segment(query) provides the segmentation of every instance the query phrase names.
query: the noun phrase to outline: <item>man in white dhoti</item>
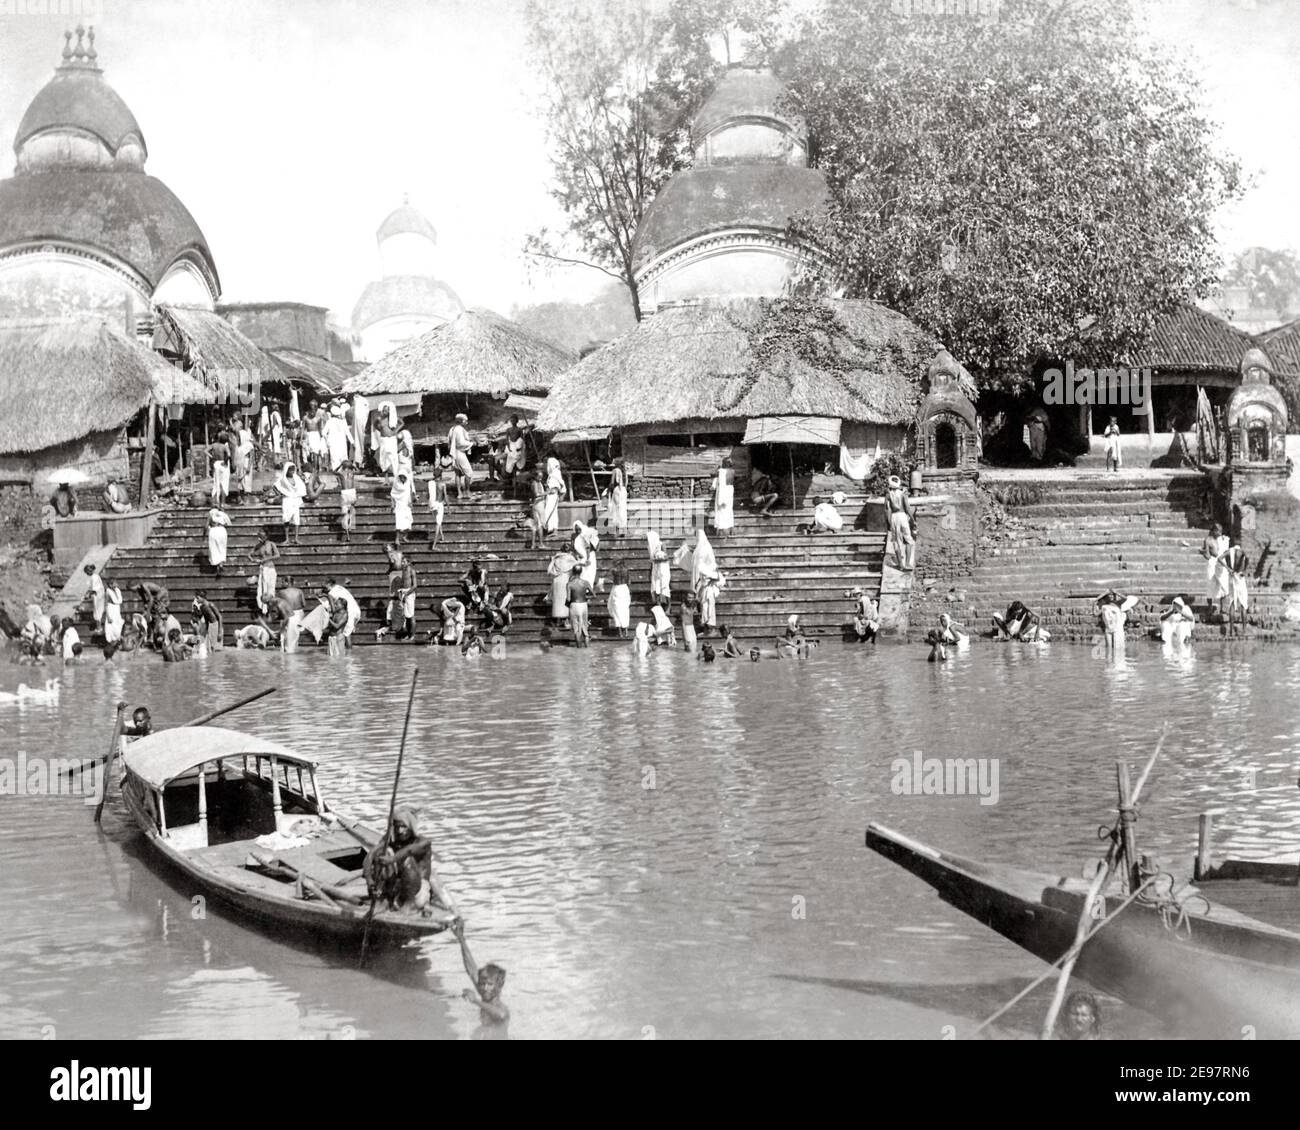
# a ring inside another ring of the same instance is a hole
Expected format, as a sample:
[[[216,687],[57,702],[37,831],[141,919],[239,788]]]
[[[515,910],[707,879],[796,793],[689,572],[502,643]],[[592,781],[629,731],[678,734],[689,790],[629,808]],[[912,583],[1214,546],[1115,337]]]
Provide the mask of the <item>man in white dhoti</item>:
[[[1218,523],[1213,523],[1203,543],[1201,552],[1205,560],[1206,590],[1207,597],[1212,607],[1217,604],[1220,616],[1226,615],[1226,604],[1229,588],[1226,571],[1220,562],[1220,558],[1230,548],[1230,541]]]
[[[1228,634],[1232,636],[1234,620],[1239,616],[1242,635],[1246,630],[1246,615],[1249,603],[1246,576],[1248,560],[1238,541],[1233,540],[1228,550],[1222,554],[1219,560],[1224,569],[1224,577],[1227,590],[1227,604]]]
[[[413,482],[413,471],[415,456],[413,436],[411,432],[407,427],[404,419],[399,419],[398,423],[397,444],[397,460],[396,469],[400,472],[404,472]]]
[[[89,578],[87,595],[92,603],[92,616],[94,625],[97,629],[102,630],[105,613],[105,588],[104,581],[97,572],[93,564],[87,564],[82,571]]]
[[[529,430],[527,426],[520,423],[518,414],[510,416],[510,424],[505,435],[505,452],[504,473],[511,486],[515,485],[518,474],[526,469],[526,438]]]
[[[354,394],[351,404],[352,416],[352,429],[353,459],[358,465],[359,469],[364,466],[370,428],[369,421],[369,405],[367,399],[359,394]]]
[[[390,402],[384,402],[380,407],[380,416],[376,430],[378,441],[377,457],[381,473],[392,474],[396,471],[398,460],[398,420],[395,406]]]
[[[912,505],[898,476],[889,476],[885,504],[891,538],[894,544],[896,564],[900,571],[912,571],[914,567],[915,544],[912,529]]]
[[[441,468],[436,466],[428,482],[428,503],[431,523],[430,538],[430,549],[435,547],[442,541],[442,530],[447,501],[447,486],[443,480]]]
[[[323,433],[327,418],[316,400],[311,399],[307,414],[302,418],[303,439],[306,462],[309,469],[318,470],[326,456],[326,447]]]
[[[610,625],[616,629],[620,638],[627,638],[629,633],[631,597],[628,570],[621,561],[615,561],[611,576],[612,584],[607,601],[607,609]]]
[[[599,546],[599,537],[595,530],[579,520],[573,524],[573,551],[581,568],[581,576],[594,589],[598,572],[596,552]]]
[[[341,413],[332,410],[323,427],[323,438],[327,453],[330,471],[338,472],[348,458],[351,433]]]
[[[114,645],[121,641],[123,627],[122,604],[122,593],[116,583],[104,576],[104,599],[103,632],[105,644]]]
[[[254,460],[256,449],[255,437],[245,417],[238,424],[238,442],[241,472],[240,483],[240,491],[244,494],[250,494],[253,489]]]
[[[209,562],[217,576],[221,576],[227,555],[227,529],[231,524],[228,515],[218,507],[214,506],[209,510],[207,532]]]
[[[413,522],[412,499],[412,489],[410,480],[406,472],[398,470],[390,494],[396,532],[395,541],[397,545],[401,546],[404,533],[411,530]]]
[[[287,541],[289,529],[293,529],[293,540],[296,545],[300,543],[301,508],[303,499],[307,492],[306,485],[292,463],[286,463],[275,483],[275,489],[281,498],[282,521],[285,528],[285,535]]]
[[[671,589],[671,559],[662,546],[660,535],[655,530],[646,530],[647,551],[650,563],[650,589],[652,601],[656,601],[661,597],[670,597]]]
[[[472,480],[472,468],[468,457],[473,444],[467,431],[468,417],[463,413],[458,413],[455,418],[455,422],[448,433],[448,445],[456,482],[458,499],[463,499],[470,488]]]
[[[212,482],[211,493],[212,506],[221,507],[229,496],[231,479],[230,454],[228,444],[222,440],[209,446]]]

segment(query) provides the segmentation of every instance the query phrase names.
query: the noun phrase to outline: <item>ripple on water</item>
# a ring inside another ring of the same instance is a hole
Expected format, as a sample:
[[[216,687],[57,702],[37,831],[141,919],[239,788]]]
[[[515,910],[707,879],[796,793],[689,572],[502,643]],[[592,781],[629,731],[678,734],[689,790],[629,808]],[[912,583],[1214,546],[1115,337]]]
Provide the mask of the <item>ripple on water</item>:
[[[1219,806],[1217,851],[1275,855],[1300,848],[1300,726],[1295,726],[1300,654],[1288,649],[1203,649],[1187,660],[1135,645],[1118,661],[1092,657],[1090,648],[976,648],[943,666],[925,664],[923,648],[821,649],[811,663],[700,664],[680,654],[636,659],[627,648],[543,653],[519,644],[502,659],[465,660],[442,649],[374,648],[347,658],[227,652],[200,663],[164,667],[147,659],[67,671],[58,708],[8,709],[0,752],[102,753],[113,701],[149,702],[158,720],[182,720],[274,683],[280,692],[227,721],[318,755],[334,803],[382,821],[388,803],[412,662],[422,666],[400,791],[435,837],[441,872],[467,917],[476,956],[508,965],[513,1035],[659,1036],[933,1035],[942,1024],[989,1013],[1040,966],[968,920],[934,916],[944,908],[923,884],[863,848],[863,826],[873,818],[961,854],[1077,874],[1102,852],[1095,828],[1112,818],[1115,757],[1144,763],[1164,719],[1171,731],[1141,808],[1140,846],[1184,874],[1194,852],[1198,813]],[[214,913],[197,917],[188,893],[144,864],[116,802],[100,834],[78,798],[0,798],[0,894],[21,912],[0,919],[0,1016],[14,1033],[53,1023],[61,1036],[470,1036],[478,1019],[458,998],[463,976],[454,947],[441,938],[376,962],[371,971],[252,933]],[[997,758],[999,802],[894,794],[892,760],[922,756]]]

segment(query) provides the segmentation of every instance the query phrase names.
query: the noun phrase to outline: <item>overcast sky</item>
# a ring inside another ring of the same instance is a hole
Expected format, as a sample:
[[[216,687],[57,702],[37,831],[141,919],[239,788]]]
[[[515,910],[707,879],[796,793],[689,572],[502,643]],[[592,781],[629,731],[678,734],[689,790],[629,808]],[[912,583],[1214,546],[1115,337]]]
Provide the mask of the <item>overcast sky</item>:
[[[545,190],[548,168],[535,82],[523,47],[522,0],[299,0],[293,3],[238,0],[0,0],[0,138],[5,139],[2,173],[12,172],[11,140],[27,104],[60,59],[63,29],[76,23],[64,13],[80,3],[93,17],[104,75],[133,109],[149,147],[148,171],[166,182],[190,208],[209,239],[228,300],[290,299],[325,305],[347,316],[360,290],[380,270],[372,233],[406,192],[439,230],[440,273],[467,303],[508,311],[512,303],[587,296],[608,280],[592,270],[532,276],[519,250],[527,230],[556,218]],[[1209,111],[1223,126],[1225,140],[1258,179],[1244,202],[1221,218],[1222,243],[1228,253],[1252,244],[1300,249],[1300,52],[1300,0],[1151,0],[1153,31],[1177,46],[1205,77]]]

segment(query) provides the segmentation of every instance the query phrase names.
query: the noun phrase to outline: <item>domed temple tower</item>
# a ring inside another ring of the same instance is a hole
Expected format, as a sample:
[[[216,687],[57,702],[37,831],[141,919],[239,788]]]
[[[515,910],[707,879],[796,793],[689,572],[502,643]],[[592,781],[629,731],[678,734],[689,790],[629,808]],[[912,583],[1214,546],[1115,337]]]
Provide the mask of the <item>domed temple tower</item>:
[[[51,80],[37,93],[22,117],[15,140],[16,175],[0,182],[0,318],[63,317],[80,312],[129,317],[161,302],[211,307],[221,292],[216,268],[205,238],[190,212],[162,181],[144,172],[148,154],[143,132],[128,106],[102,76],[93,29],[66,33],[62,57]]]
[[[375,234],[381,261],[382,278],[367,284],[352,313],[352,331],[360,338],[361,360],[376,361],[397,346],[455,318],[465,308],[453,289],[435,276],[437,233],[425,215],[406,201],[386,217]]]
[[[692,122],[693,166],[674,175],[652,203],[636,233],[633,262],[643,315],[670,304],[709,299],[738,299],[781,296],[800,267],[808,263],[812,253],[786,235],[790,218],[825,207],[829,194],[821,171],[809,168],[805,122],[783,109],[784,86],[769,67],[739,64],[729,68]]]

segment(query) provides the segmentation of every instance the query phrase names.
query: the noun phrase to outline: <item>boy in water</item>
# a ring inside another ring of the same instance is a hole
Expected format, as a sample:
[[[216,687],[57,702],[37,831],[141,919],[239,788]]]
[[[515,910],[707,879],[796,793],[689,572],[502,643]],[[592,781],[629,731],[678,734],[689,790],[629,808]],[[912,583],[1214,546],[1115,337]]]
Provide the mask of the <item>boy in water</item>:
[[[153,731],[150,711],[144,706],[135,709],[132,715],[132,724],[123,727],[123,734],[132,737],[145,737],[150,735]]]
[[[743,654],[735,638],[734,629],[729,626],[725,626],[721,629],[724,639],[724,643],[721,655],[726,658],[741,658]]]
[[[486,1023],[504,1023],[509,1020],[509,1010],[500,997],[506,976],[506,970],[495,963],[489,963],[481,968],[477,967],[465,941],[463,922],[457,917],[451,927],[460,945],[465,971],[478,990],[466,989],[463,993],[464,1000],[479,1006],[482,1020]]]

